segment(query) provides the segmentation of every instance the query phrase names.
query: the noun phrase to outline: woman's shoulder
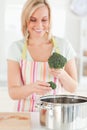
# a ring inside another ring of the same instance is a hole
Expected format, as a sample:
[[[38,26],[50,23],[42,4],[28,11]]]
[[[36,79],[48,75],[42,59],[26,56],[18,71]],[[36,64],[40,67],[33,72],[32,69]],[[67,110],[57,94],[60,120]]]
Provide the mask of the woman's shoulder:
[[[55,43],[54,42],[54,47],[59,49],[61,51],[65,48],[66,48],[67,45],[68,47],[69,42],[64,38],[59,37],[55,36],[53,36],[54,41]]]
[[[71,58],[76,56],[76,54],[74,48],[73,49],[72,45],[68,39],[64,38],[56,37],[54,35],[54,37],[56,44],[56,48],[55,46],[56,50],[59,50],[59,53],[66,57],[68,60],[71,59]]]
[[[71,47],[72,46],[69,40],[63,37],[60,37],[54,36],[54,39],[56,43],[56,47],[59,47],[61,49],[66,48],[67,49]]]
[[[10,48],[16,49],[15,48],[19,50],[21,50],[23,47],[24,43],[24,39],[20,39],[22,40],[15,41],[11,43]]]
[[[64,45],[68,43],[68,39],[67,41],[64,37],[53,36],[53,38],[56,40],[54,41],[58,44],[57,45],[65,44]]]
[[[23,49],[24,43],[24,39],[20,39],[22,40],[15,41],[11,43],[8,49],[8,54],[7,58],[13,60],[14,60],[19,62],[21,58],[21,54]]]

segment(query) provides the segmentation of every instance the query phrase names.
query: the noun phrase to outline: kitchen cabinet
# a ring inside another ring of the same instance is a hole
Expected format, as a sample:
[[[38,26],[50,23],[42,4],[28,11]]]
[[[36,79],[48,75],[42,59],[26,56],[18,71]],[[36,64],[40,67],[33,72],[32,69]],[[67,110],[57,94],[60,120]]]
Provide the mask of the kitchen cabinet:
[[[81,20],[80,25],[80,55],[79,56],[80,66],[79,71],[80,69],[79,74],[79,80],[81,84],[87,84],[87,17],[81,17],[81,18],[80,22]]]

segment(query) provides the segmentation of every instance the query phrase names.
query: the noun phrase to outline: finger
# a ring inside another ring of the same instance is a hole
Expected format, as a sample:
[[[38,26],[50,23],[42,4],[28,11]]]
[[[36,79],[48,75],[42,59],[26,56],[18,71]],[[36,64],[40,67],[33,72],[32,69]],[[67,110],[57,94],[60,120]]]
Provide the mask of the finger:
[[[36,92],[38,93],[36,94],[43,95],[51,91],[52,90],[47,90],[43,89],[45,90],[40,89]]]
[[[38,85],[45,86],[49,87],[50,85],[48,82],[40,81],[39,80]]]

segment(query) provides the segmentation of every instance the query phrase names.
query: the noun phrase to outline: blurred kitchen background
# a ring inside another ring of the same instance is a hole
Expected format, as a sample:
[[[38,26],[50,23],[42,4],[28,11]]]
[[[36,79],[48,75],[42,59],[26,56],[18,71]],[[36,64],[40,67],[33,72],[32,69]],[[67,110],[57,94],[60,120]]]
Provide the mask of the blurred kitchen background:
[[[53,9],[52,14],[53,27],[52,28],[52,33],[57,36],[66,38],[67,39],[70,41],[77,54],[76,60],[78,75],[78,79],[79,83],[78,88],[79,91],[77,92],[83,92],[86,96],[87,90],[87,0],[49,0],[51,5]],[[9,45],[14,41],[22,38],[21,27],[21,13],[23,5],[24,4],[26,0],[0,0],[0,100],[0,105],[5,107],[6,108],[1,107],[0,111],[10,111],[12,110],[13,102],[10,98],[8,94],[7,87],[7,64],[6,59]],[[9,105],[10,102],[10,108],[8,107]]]

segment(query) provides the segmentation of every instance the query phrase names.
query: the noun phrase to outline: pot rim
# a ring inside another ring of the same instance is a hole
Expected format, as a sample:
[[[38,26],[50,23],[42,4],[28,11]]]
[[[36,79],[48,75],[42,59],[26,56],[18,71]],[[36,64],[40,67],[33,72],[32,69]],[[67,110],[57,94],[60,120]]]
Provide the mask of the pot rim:
[[[55,106],[64,105],[62,106],[70,105],[68,106],[77,105],[82,105],[80,104],[84,105],[82,104],[87,104],[87,97],[83,96],[75,95],[68,95],[64,94],[60,94],[58,95],[48,95],[40,97],[40,104],[47,106],[47,105],[51,106]],[[43,100],[41,99],[52,98],[55,97],[66,97],[66,98],[68,97],[72,98],[85,100],[83,102],[71,103],[53,103],[45,101],[41,101]]]

